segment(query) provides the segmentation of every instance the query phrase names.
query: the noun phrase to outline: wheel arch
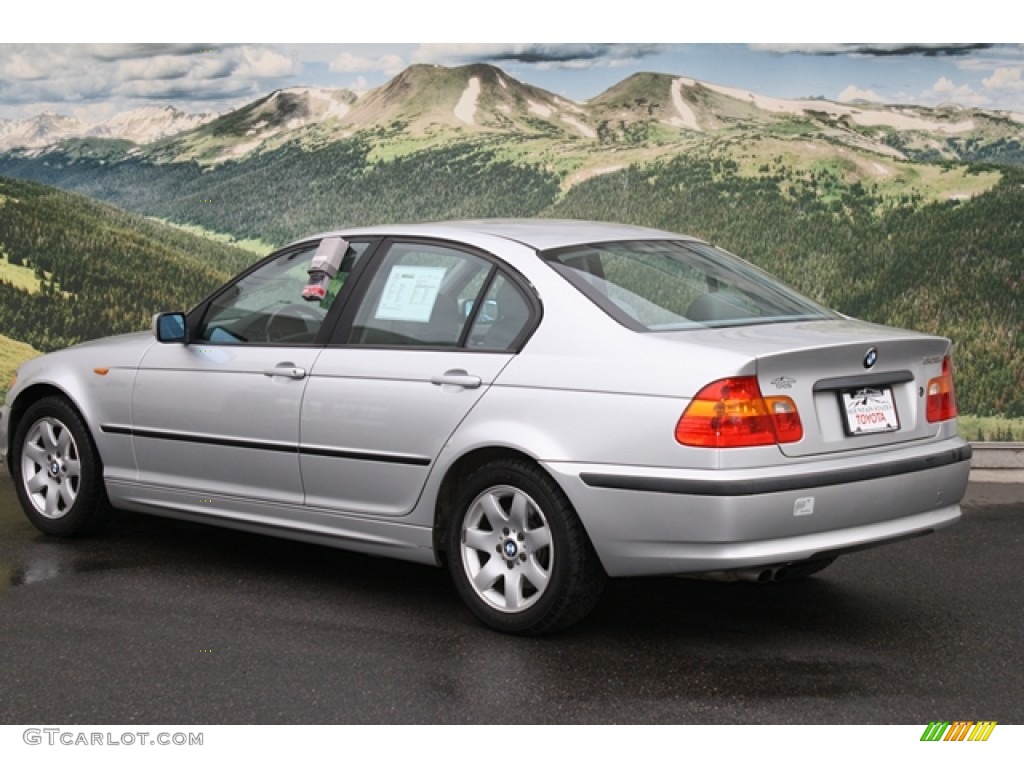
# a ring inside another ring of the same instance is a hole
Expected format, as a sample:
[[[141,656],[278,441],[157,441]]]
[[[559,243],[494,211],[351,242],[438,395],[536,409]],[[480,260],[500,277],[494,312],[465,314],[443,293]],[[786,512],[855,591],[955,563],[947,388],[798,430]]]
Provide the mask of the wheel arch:
[[[101,528],[108,520],[111,509],[103,477],[103,462],[90,426],[77,402],[65,391],[48,383],[37,383],[19,393],[12,405],[11,413],[17,412],[16,420],[12,418],[12,448],[8,464],[19,501],[30,522],[39,530],[49,535],[72,537],[88,534]],[[39,454],[23,460],[30,441],[36,450],[48,452],[45,459]],[[35,430],[44,420],[48,423],[46,429]],[[56,429],[61,430],[61,437],[56,437]]]
[[[548,473],[534,456],[512,447],[496,445],[476,448],[462,455],[448,467],[438,489],[434,511],[433,526],[433,546],[439,564],[444,564],[447,556],[446,534],[460,483],[480,467],[499,460],[520,460],[527,461],[539,471],[547,475],[558,485],[557,480]]]
[[[433,545],[439,560],[446,566],[458,592],[472,613],[488,627],[520,635],[538,635],[568,627],[585,617],[598,601],[608,577],[569,496],[549,471],[534,457],[511,447],[482,447],[459,458],[446,473],[439,490]],[[486,494],[490,503],[477,503]]]
[[[83,409],[77,399],[62,388],[50,382],[38,382],[30,385],[19,393],[11,406],[7,434],[8,443],[7,464],[8,473],[13,473],[14,438],[21,420],[25,413],[34,403],[51,396],[59,397],[67,402],[76,412],[83,422],[92,433],[92,427],[84,415]],[[97,442],[95,434],[91,435],[95,446]]]

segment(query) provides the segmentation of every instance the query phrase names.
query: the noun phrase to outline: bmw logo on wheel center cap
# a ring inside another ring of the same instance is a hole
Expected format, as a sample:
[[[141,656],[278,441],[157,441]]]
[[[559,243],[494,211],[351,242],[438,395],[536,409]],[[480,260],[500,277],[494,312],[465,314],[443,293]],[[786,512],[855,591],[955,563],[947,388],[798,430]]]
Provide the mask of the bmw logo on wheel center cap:
[[[518,549],[516,543],[511,540],[507,540],[504,544],[504,553],[506,557],[510,559],[515,557],[517,553]]]
[[[863,361],[864,368],[871,368],[876,364],[878,357],[878,353],[876,348],[872,347],[867,352]]]

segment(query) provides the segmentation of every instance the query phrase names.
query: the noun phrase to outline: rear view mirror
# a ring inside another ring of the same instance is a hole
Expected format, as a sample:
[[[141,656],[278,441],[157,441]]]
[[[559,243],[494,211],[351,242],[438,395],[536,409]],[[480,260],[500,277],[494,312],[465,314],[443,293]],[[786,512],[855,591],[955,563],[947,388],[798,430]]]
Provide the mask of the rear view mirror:
[[[178,312],[161,313],[154,316],[153,327],[154,334],[157,340],[162,343],[187,343],[187,329],[184,313]]]

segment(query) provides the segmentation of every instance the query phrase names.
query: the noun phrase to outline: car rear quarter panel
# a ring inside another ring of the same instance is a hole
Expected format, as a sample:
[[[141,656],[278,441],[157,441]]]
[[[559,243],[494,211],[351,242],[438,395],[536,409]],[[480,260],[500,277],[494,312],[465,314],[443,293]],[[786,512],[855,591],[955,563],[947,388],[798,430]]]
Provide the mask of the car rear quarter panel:
[[[952,421],[934,427],[897,446],[875,446],[872,439],[837,453],[789,458],[776,446],[720,450],[684,447],[674,440],[675,425],[695,392],[712,381],[729,376],[757,375],[761,356],[783,356],[787,348],[801,348],[806,359],[837,344],[874,342],[910,345],[920,343],[929,355],[948,346],[946,340],[845,320],[762,329],[711,330],[662,334],[632,332],[608,317],[577,291],[544,279],[545,321],[453,435],[438,463],[443,465],[473,450],[497,444],[531,455],[557,480],[576,508],[608,572],[614,576],[684,573],[737,568],[809,557],[824,551],[871,546],[892,538],[919,535],[956,521],[970,466],[964,459],[936,469],[851,482],[817,484],[820,475],[853,468],[912,461],[940,453],[958,454],[964,445]],[[782,476],[807,476],[809,487],[770,493],[705,495],[594,488],[580,478],[588,472],[710,481],[727,490],[730,482]]]

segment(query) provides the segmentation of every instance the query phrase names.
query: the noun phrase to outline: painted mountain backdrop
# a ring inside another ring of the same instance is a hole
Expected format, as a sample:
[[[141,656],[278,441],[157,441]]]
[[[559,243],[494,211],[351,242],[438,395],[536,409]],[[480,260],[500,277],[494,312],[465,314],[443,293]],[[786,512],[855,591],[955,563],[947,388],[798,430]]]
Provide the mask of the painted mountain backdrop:
[[[1024,416],[1024,115],[955,107],[936,108],[773,98],[669,74],[637,73],[582,104],[516,80],[495,67],[478,64],[465,67],[412,66],[379,88],[362,94],[321,88],[285,88],[222,116],[186,115],[172,109],[120,116],[96,126],[74,125],[54,114],[0,125],[0,175],[60,187],[138,214],[232,238],[274,243],[342,225],[491,216],[538,216],[607,219],[655,226],[705,237],[750,259],[817,299],[850,315],[940,333],[955,339],[961,403],[967,413]],[[147,312],[194,303],[218,278],[253,256],[156,233],[155,224],[24,182],[4,181],[0,187],[0,333],[41,350],[146,323]],[[104,270],[112,280],[155,282],[144,267],[137,273],[123,241],[137,230],[171,248],[160,257],[195,272],[196,277],[130,298],[94,277]],[[66,216],[78,223],[61,239],[52,234]],[[106,222],[113,217],[123,226],[115,237]],[[84,259],[80,240],[97,246]]]

